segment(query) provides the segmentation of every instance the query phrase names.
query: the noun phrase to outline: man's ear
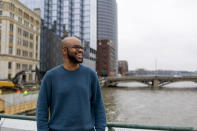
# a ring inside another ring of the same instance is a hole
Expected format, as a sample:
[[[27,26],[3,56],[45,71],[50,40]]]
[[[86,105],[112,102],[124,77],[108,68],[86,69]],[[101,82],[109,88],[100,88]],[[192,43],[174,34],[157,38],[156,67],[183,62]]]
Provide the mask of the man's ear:
[[[65,48],[62,48],[62,51],[63,55],[66,55],[67,51]]]

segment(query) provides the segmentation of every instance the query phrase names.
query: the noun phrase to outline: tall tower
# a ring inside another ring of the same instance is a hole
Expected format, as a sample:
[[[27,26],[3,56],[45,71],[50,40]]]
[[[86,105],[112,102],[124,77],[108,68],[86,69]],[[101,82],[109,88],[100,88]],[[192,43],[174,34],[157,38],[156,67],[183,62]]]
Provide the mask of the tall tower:
[[[117,24],[117,4],[116,0],[98,0],[97,7],[97,39],[100,40],[110,40],[112,41],[112,45],[115,50],[115,59],[114,67],[113,67],[117,74],[118,64],[118,38],[117,33],[118,35]]]

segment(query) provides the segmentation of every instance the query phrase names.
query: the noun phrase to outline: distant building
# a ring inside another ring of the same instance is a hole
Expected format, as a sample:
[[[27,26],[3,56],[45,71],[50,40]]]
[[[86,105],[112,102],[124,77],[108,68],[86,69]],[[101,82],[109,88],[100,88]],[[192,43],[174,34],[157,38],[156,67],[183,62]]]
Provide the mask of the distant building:
[[[30,9],[33,10],[37,8],[39,8],[41,11],[41,18],[44,19],[44,1],[46,0],[18,0],[25,5]]]
[[[32,11],[17,0],[3,0],[5,1],[0,1],[0,78],[9,78],[14,77],[14,75],[18,72],[22,70],[30,70],[35,69],[36,66],[39,67],[40,57],[40,14],[39,16],[40,11],[38,10]],[[31,74],[29,74],[26,78],[31,81],[35,79],[35,73]]]
[[[117,36],[118,32],[117,15],[117,4],[116,0],[97,0],[97,39],[100,40],[110,40],[112,41],[112,45],[115,50],[115,60],[113,64],[116,68],[116,74],[118,71],[118,34]]]
[[[118,61],[118,70],[119,74],[124,75],[126,75],[128,72],[128,62],[124,60],[120,60],[122,61]]]
[[[115,50],[111,40],[98,40],[97,51],[96,70],[99,76],[110,76],[115,75],[116,71],[116,68],[114,64],[115,62]]]
[[[64,58],[62,54],[61,47],[61,39],[53,32],[46,27],[45,28],[42,21],[41,30],[41,35],[40,52],[40,70],[43,72],[45,72],[58,65],[64,63]]]

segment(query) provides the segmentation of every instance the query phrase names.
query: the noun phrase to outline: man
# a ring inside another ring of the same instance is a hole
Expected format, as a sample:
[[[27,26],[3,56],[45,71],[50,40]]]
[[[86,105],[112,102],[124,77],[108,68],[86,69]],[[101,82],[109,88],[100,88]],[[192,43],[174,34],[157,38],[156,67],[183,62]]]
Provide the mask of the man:
[[[46,73],[42,81],[41,88],[39,94],[37,106],[37,125],[38,131],[100,131],[104,131],[106,126],[106,119],[104,106],[102,98],[101,91],[98,79],[96,72],[89,68],[79,63],[83,63],[83,53],[84,51],[80,40],[75,37],[68,37],[63,39],[61,44],[62,48],[62,52],[65,60],[63,65],[60,65],[52,69]]]

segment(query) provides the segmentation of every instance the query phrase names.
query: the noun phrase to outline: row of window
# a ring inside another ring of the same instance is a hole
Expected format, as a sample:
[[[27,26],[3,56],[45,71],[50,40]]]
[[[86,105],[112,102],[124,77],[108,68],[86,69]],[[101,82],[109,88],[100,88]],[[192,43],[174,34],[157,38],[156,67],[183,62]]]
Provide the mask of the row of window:
[[[96,61],[96,58],[90,57],[91,62],[92,61]]]
[[[31,16],[29,16],[29,14],[25,12],[23,13],[22,9],[18,8],[18,10],[15,10],[16,8],[14,4],[12,3],[10,3],[9,6],[10,10],[14,12],[16,12],[17,11],[19,15],[23,16],[25,19],[30,20],[31,23],[34,23],[35,22],[38,27],[40,23],[38,20],[33,20],[35,19]],[[10,16],[13,20],[15,15],[14,14],[14,13],[10,12]],[[2,7],[3,6],[3,2],[1,0],[0,2],[0,6]],[[22,18],[20,17],[19,21],[23,22],[22,21]],[[0,11],[0,17],[2,15],[2,11]]]
[[[22,33],[23,31],[23,36],[26,38],[31,38],[29,39],[33,40],[33,34],[28,32],[24,30],[22,31],[22,29],[18,27],[17,31],[18,33],[18,35],[22,35]],[[37,35],[37,37],[38,37],[38,36]]]
[[[32,58],[33,57],[33,53],[32,52],[24,51],[26,50],[17,49],[17,55],[20,56],[22,55],[24,57],[28,57]]]
[[[35,19],[27,13],[22,10],[23,9],[18,8],[18,10],[15,9],[17,9],[13,3],[10,3],[9,6],[10,10],[14,11],[15,13],[17,11],[19,15],[23,16],[25,19],[30,20],[33,24],[34,22],[35,21],[35,22],[39,27],[39,21],[35,20],[33,20]],[[1,1],[1,3],[2,3],[2,2]]]
[[[29,39],[33,40],[33,36],[34,37],[32,33],[26,32],[28,31],[23,30],[23,36],[26,38],[31,38]],[[10,32],[13,32],[14,28],[14,25],[12,24],[10,24],[10,29],[9,27]],[[19,27],[17,31],[19,35],[22,35],[22,29],[20,28]],[[36,40],[38,41],[38,36],[36,36]]]
[[[16,52],[17,55],[20,56],[22,55],[24,57],[28,57],[33,58],[33,52],[29,52],[24,50],[17,49]],[[13,49],[10,45],[9,48],[8,52],[11,56],[13,52]],[[38,53],[36,53],[36,60],[38,57]]]
[[[34,29],[34,25],[29,23],[28,21],[24,20],[24,23],[23,23],[23,20],[22,17],[20,17],[20,16],[18,17],[18,22],[25,25],[25,27],[30,28],[33,30]],[[10,17],[11,19],[15,19],[15,14],[11,12],[10,12]],[[39,31],[39,28],[38,28],[39,27],[39,24],[38,24],[38,27],[36,28],[37,31]],[[3,12],[2,11],[0,12],[0,17],[2,15]],[[39,22],[38,22],[39,23]]]
[[[20,64],[20,63],[16,63],[16,68],[18,70],[22,69],[22,70],[32,70],[32,68],[33,66],[30,63],[29,66],[28,66],[28,64]],[[12,62],[8,62],[8,69],[12,69]],[[30,67],[28,68],[28,67]],[[21,68],[22,67],[22,68]]]

